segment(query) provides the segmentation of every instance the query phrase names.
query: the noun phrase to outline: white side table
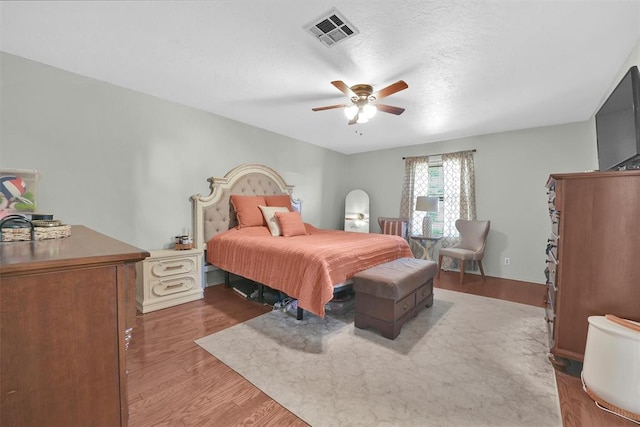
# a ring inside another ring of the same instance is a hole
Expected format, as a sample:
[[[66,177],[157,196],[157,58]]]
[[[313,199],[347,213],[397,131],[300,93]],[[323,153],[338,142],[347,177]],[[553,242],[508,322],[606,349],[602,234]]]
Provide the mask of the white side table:
[[[141,313],[145,313],[203,298],[202,268],[203,256],[203,251],[198,249],[182,250],[167,249],[163,250],[150,251],[151,256],[136,264],[136,307]]]
[[[422,254],[421,259],[429,260],[433,261],[433,252],[438,241],[442,239],[442,236],[436,237],[430,237],[419,235],[415,236],[408,237],[415,242],[422,250]]]

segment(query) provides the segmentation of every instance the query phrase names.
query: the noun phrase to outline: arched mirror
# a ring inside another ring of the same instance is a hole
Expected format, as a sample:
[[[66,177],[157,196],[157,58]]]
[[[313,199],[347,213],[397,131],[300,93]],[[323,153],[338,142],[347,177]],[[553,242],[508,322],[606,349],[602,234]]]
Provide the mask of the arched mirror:
[[[354,232],[369,233],[369,195],[364,191],[356,188],[348,193],[345,200],[345,219],[344,230]]]

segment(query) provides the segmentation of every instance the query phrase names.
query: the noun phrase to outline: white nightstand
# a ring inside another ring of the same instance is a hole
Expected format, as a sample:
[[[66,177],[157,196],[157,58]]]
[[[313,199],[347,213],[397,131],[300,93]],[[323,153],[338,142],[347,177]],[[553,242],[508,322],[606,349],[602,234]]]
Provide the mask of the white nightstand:
[[[184,250],[170,250],[162,250],[150,251],[151,256],[136,264],[136,308],[141,314],[203,298],[202,271],[203,251],[198,249]]]

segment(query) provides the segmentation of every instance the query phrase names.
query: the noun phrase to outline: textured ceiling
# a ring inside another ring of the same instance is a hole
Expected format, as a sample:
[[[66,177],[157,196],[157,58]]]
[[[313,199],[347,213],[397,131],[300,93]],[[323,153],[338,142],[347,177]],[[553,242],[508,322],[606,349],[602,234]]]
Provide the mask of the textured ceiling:
[[[407,1],[403,0],[367,1],[234,0],[216,1],[0,2],[0,50],[196,108],[347,154],[475,135],[587,120],[594,113],[640,36],[640,2],[636,0],[506,1]],[[330,82],[342,79],[346,84],[369,83],[377,90],[400,79],[406,80],[410,88],[386,98],[383,103],[407,108],[402,116],[380,113],[367,124],[349,126],[341,110],[314,112],[310,108],[348,101]],[[303,30],[303,26],[328,11],[335,6],[360,32],[329,49]]]

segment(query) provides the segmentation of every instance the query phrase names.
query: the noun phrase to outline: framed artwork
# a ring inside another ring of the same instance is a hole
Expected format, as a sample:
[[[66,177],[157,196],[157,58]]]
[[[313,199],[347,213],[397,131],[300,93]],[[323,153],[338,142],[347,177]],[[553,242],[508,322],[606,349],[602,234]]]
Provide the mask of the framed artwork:
[[[39,176],[37,170],[15,169],[0,169],[0,218],[14,214],[28,215],[36,211],[37,207],[36,199]]]

